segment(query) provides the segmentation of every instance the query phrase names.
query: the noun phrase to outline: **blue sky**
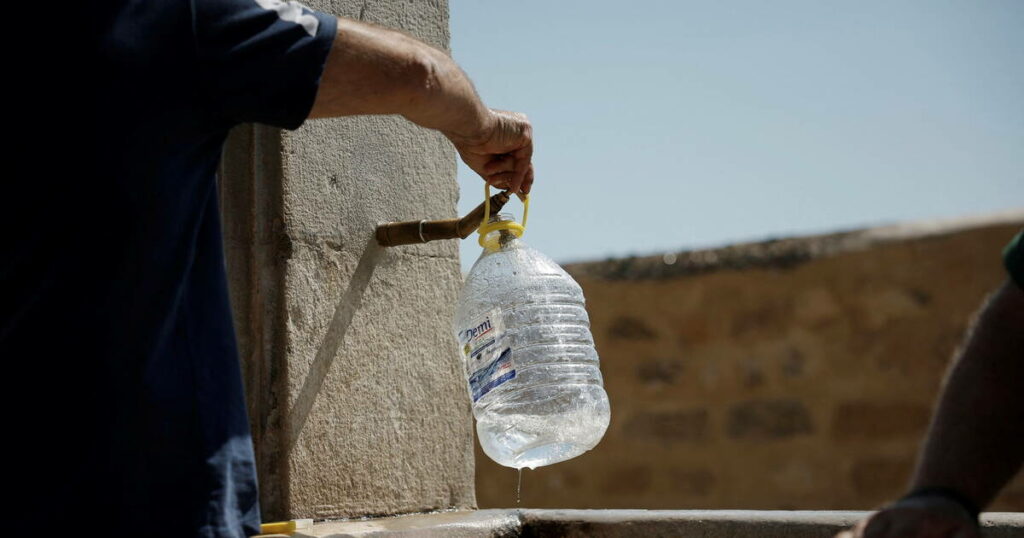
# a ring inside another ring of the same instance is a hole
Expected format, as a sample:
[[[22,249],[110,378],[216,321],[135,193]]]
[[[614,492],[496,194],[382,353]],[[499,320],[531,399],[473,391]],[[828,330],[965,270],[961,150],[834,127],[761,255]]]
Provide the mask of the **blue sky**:
[[[535,124],[537,177],[525,241],[560,262],[649,254],[786,235],[816,233],[916,219],[969,215],[1024,206],[1024,2],[1018,1],[677,1],[530,1],[450,0],[452,52],[489,106],[526,112]],[[460,163],[460,215],[483,200],[483,182]],[[467,270],[480,252],[472,237],[462,244],[463,267]],[[513,201],[509,209],[518,216],[522,206]]]

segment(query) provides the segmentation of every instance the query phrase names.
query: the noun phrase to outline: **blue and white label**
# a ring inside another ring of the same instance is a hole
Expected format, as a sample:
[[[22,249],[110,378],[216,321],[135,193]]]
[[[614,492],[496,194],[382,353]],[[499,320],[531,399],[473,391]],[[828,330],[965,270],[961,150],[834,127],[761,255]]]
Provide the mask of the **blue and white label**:
[[[506,347],[497,358],[487,366],[479,370],[470,376],[469,383],[473,401],[475,402],[493,389],[510,380],[515,378],[516,372],[512,364],[511,349]]]
[[[475,402],[492,390],[516,376],[511,350],[507,343],[500,309],[493,309],[474,321],[471,326],[459,331],[458,336],[460,346],[466,361],[466,369],[471,397]]]

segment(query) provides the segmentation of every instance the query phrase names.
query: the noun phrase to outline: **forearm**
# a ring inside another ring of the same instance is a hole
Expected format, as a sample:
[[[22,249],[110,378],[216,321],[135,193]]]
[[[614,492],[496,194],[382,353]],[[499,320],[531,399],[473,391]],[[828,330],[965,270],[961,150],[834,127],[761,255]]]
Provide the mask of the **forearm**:
[[[964,347],[949,373],[916,470],[912,487],[943,487],[955,489],[974,501],[978,507],[985,507],[1012,476],[1019,470],[1024,459],[1024,396],[1021,389],[1024,378],[1024,291],[1008,281],[995,293],[982,310]]]
[[[471,139],[488,130],[491,115],[478,96],[469,79],[446,54],[403,33],[344,18],[339,18],[337,36],[327,61],[310,118],[370,114],[400,114],[421,126],[439,130],[454,138]]]

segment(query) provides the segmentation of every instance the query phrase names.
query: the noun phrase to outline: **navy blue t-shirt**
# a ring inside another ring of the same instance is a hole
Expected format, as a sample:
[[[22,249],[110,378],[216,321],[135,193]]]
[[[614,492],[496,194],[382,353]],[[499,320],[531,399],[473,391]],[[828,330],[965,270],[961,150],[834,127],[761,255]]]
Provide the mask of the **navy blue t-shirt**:
[[[90,3],[87,18],[69,21],[87,30],[44,66],[59,83],[61,98],[49,104],[65,126],[55,125],[49,143],[61,149],[37,167],[38,175],[22,179],[17,201],[28,216],[7,231],[0,266],[0,354],[28,401],[7,426],[14,470],[6,484],[18,499],[9,518],[38,523],[57,533],[94,528],[102,535],[237,537],[258,533],[260,520],[253,451],[227,290],[215,175],[227,131],[241,122],[258,122],[289,129],[298,127],[309,114],[336,29],[335,18],[278,0],[204,0],[101,2]]]

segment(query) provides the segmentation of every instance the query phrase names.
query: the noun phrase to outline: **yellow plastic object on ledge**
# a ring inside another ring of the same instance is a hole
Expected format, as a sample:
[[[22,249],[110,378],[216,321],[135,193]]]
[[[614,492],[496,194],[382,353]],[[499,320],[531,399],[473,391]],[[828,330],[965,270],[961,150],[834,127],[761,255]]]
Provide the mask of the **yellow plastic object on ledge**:
[[[529,204],[530,199],[528,194],[523,196],[523,201],[524,207],[522,224],[512,221],[508,221],[489,223],[490,211],[490,185],[485,182],[485,210],[483,219],[477,231],[479,235],[478,242],[481,247],[488,248],[488,241],[485,239],[488,233],[499,230],[508,230],[517,237],[521,237],[525,231],[528,216]],[[496,243],[493,239],[491,243]],[[491,248],[498,246],[495,244]]]
[[[261,524],[260,532],[263,534],[289,534],[294,533],[297,528],[295,521],[286,521],[284,522],[274,522]]]
[[[290,521],[278,522],[274,522],[261,524],[260,531],[262,533],[251,538],[259,538],[268,535],[291,535],[299,529],[311,528],[313,524],[313,519],[299,519]]]

